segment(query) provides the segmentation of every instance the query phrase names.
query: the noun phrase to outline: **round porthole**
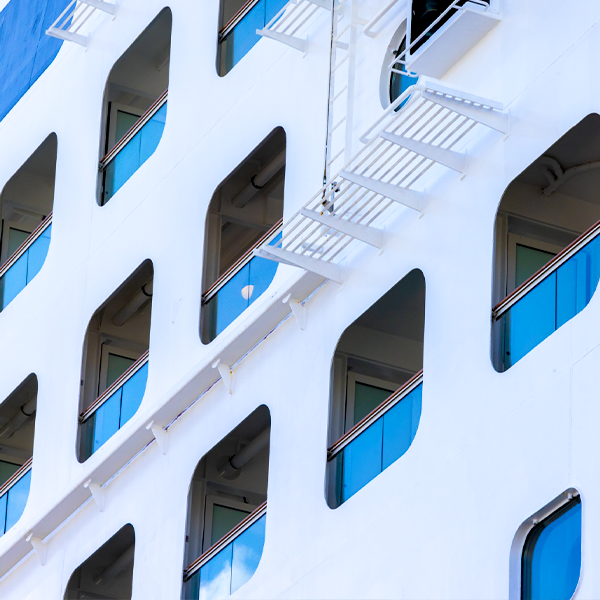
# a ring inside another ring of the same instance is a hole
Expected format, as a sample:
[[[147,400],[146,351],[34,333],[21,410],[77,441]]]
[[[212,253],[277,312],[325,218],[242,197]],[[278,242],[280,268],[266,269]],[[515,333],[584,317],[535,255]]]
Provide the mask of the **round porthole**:
[[[400,65],[396,65],[395,70],[392,70],[392,66],[395,59],[399,57],[406,50],[406,31],[407,25],[404,21],[392,38],[385,56],[382,72],[381,81],[381,99],[383,107],[386,108],[395,101],[411,86],[417,83],[418,78],[396,72]],[[408,98],[398,106],[396,110],[400,110]]]

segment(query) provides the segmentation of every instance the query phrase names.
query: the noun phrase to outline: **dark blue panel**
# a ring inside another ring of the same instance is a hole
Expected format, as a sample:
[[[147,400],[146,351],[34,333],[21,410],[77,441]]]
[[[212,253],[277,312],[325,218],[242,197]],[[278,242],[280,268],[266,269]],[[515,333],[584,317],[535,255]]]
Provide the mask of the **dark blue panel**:
[[[67,6],[70,0],[12,0],[0,13],[0,120],[3,119],[25,93],[29,89],[52,62],[60,49],[63,41],[46,36],[45,32]]]

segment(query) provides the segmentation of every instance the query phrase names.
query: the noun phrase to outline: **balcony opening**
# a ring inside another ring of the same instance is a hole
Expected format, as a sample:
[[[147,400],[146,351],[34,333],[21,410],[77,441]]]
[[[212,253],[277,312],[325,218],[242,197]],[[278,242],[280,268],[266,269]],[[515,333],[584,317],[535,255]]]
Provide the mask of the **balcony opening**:
[[[4,310],[37,274],[43,266],[48,252],[51,235],[57,153],[57,136],[51,133],[46,139],[8,182],[0,194],[1,223],[0,246],[0,310]]]
[[[224,76],[252,49],[261,38],[255,31],[261,30],[274,19],[287,3],[289,0],[221,0],[220,9],[217,62],[217,71],[220,76]]]
[[[135,539],[135,533],[132,525],[128,524],[122,528],[73,572],[69,580],[63,600],[77,600],[85,598],[111,600],[123,600],[132,598],[132,583],[134,563]]]
[[[285,131],[278,127],[238,166],[216,190],[210,202],[206,221],[201,322],[201,338],[203,343],[208,344],[230,324],[267,289],[276,274],[277,262],[253,256],[252,252],[259,242],[274,243],[280,239],[280,230],[283,213],[286,149]]]
[[[330,508],[337,508],[398,459],[408,450],[416,434],[421,412],[423,348],[425,315],[425,281],[422,272],[414,269],[346,329],[338,343],[332,364],[328,461],[327,476],[327,500]]]
[[[162,137],[167,117],[167,94],[169,79],[172,15],[170,9],[165,8],[128,49],[111,70],[105,91],[100,155],[99,204],[105,205],[155,151]]]
[[[262,554],[265,536],[266,508],[270,445],[270,412],[264,404],[256,410],[202,458],[197,467],[190,486],[186,532],[184,583],[182,598],[192,600],[216,600],[227,597],[236,591],[250,579],[258,567]]]
[[[38,388],[37,377],[32,373],[0,405],[0,536],[7,532],[19,519],[23,513],[28,499],[30,488]]]
[[[78,456],[80,462],[84,462],[121,428],[137,411],[145,393],[148,370],[153,284],[153,265],[148,259],[136,271],[94,314],[89,324],[84,344],[81,380]]]
[[[494,270],[492,352],[494,366],[499,371],[507,370],[561,326],[586,307],[596,288],[600,274],[600,204],[597,192],[600,181],[600,116],[592,113],[570,130],[521,173],[506,189],[498,210],[495,227],[495,259]]]

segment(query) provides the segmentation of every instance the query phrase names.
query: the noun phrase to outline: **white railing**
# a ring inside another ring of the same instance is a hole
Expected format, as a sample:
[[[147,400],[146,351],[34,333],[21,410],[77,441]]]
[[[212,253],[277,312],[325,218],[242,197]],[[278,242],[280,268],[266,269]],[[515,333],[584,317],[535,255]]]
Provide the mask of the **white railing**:
[[[50,213],[26,239],[5,262],[5,263],[0,266],[0,279],[5,276],[10,269],[41,236],[52,224],[52,213]]]
[[[266,514],[267,510],[267,502],[265,501],[224,536],[185,569],[183,575],[184,581],[188,581],[205,565],[209,562],[222,550],[247,530]]]
[[[327,460],[331,461],[353,441],[385,414],[416,389],[423,383],[423,370],[421,370],[394,392],[353,427],[348,431],[327,450]]]
[[[83,35],[84,27],[90,20],[93,15],[99,11],[110,14],[114,17],[116,13],[116,5],[103,0],[72,0],[52,25],[46,32],[47,35],[76,43],[83,46],[87,46],[89,39],[86,35]]]
[[[490,7],[490,0],[454,0],[442,14],[421,33],[416,39],[412,40],[406,46],[405,50],[397,56],[389,66],[390,70],[396,73],[414,76],[416,74],[406,70],[406,65],[412,55],[412,50],[424,43],[428,34],[439,28],[454,12],[471,10],[471,5],[480,6],[489,11]],[[405,70],[398,70],[395,65],[401,65]],[[407,32],[407,40],[410,39],[410,32]]]

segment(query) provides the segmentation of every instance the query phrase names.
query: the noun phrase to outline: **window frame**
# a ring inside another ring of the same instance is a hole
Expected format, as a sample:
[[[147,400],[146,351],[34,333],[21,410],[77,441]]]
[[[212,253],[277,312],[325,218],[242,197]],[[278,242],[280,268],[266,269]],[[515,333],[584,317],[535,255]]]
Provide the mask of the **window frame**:
[[[364,375],[359,372],[353,371],[347,371],[346,384],[346,401],[344,413],[344,432],[346,432],[354,426],[355,383],[361,383],[373,387],[389,390],[390,394],[398,389],[398,384],[372,376]]]
[[[250,514],[259,506],[249,503],[245,503],[240,500],[236,500],[232,498],[228,498],[214,494],[208,493],[205,497],[204,519],[202,535],[202,554],[215,545],[211,543],[213,518],[213,510],[215,505],[219,505],[224,507],[242,511]]]
[[[583,508],[583,504],[579,493],[569,494],[564,502],[552,502],[543,509],[534,515],[531,520],[531,525],[525,534],[521,550],[520,567],[520,600],[527,600],[530,596],[528,593],[531,583],[531,564],[533,555],[540,536],[547,527],[555,522],[572,509],[578,504]],[[574,592],[571,598],[574,597],[581,578],[581,562],[580,564],[580,573],[578,582]],[[583,525],[580,532],[583,533]],[[582,525],[583,523],[583,512],[582,514]]]
[[[518,234],[507,233],[507,261],[506,284],[506,297],[516,289],[516,260],[517,246],[520,245],[544,252],[552,253],[556,255],[564,249],[564,246],[559,245]]]
[[[99,390],[98,397],[108,389],[107,381],[108,373],[108,355],[111,354],[136,361],[141,357],[139,353],[133,351],[111,343],[111,344],[102,341],[100,351],[100,358],[98,388]]]

